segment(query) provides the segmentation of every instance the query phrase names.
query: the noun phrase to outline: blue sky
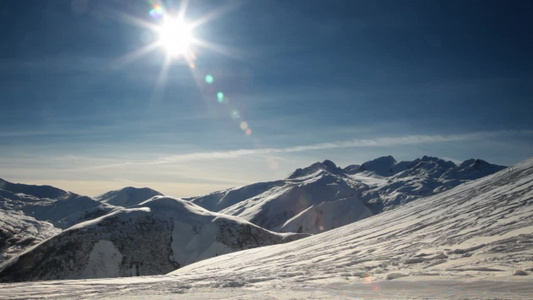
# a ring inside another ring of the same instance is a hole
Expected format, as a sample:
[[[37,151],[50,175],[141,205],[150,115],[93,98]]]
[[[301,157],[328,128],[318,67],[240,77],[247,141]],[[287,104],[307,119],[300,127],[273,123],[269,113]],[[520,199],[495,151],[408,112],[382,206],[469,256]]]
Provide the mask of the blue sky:
[[[425,154],[459,161],[474,157],[501,164],[512,164],[533,156],[533,68],[531,35],[533,2],[523,1],[189,1],[186,17],[187,21],[208,20],[194,29],[194,36],[209,43],[211,47],[192,46],[197,56],[192,69],[182,58],[169,65],[165,77],[161,76],[166,57],[165,50],[159,48],[136,58],[130,54],[157,40],[157,34],[131,20],[157,25],[162,21],[150,17],[153,1],[54,0],[50,1],[4,1],[0,17],[0,33],[4,41],[0,46],[0,177],[11,181],[54,185],[83,194],[94,195],[129,185],[151,187],[175,196],[197,195],[228,187],[259,181],[283,178],[295,168],[328,158],[342,166],[391,154],[398,160],[410,160]],[[181,7],[181,1],[161,1],[169,15]],[[248,136],[241,127],[243,120],[252,131]],[[212,84],[205,83],[204,77],[209,74],[215,78]],[[217,92],[224,92],[223,103],[217,102]]]

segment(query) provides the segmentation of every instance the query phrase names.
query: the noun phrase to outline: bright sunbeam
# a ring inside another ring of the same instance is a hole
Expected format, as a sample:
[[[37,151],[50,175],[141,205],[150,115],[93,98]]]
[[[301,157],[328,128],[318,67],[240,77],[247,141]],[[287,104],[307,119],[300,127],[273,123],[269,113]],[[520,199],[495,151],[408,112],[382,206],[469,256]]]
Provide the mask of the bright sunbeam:
[[[169,56],[174,58],[183,57],[187,58],[190,54],[192,45],[194,41],[192,30],[192,26],[186,23],[183,19],[175,17],[166,17],[162,24],[157,30],[159,35],[159,45],[164,48]]]
[[[113,67],[126,65],[156,49],[163,49],[166,53],[165,64],[171,64],[177,61],[185,61],[192,70],[196,67],[196,48],[204,48],[234,58],[242,58],[244,53],[233,53],[238,51],[236,50],[214,44],[194,36],[194,29],[203,25],[215,18],[241,6],[234,4],[227,4],[223,6],[203,17],[197,19],[185,21],[186,17],[186,12],[189,0],[182,0],[180,7],[177,11],[168,11],[160,1],[149,1],[154,2],[148,14],[155,22],[151,22],[119,12],[116,12],[119,18],[126,22],[142,28],[147,29],[154,35],[155,39],[151,44],[117,59],[114,63]]]

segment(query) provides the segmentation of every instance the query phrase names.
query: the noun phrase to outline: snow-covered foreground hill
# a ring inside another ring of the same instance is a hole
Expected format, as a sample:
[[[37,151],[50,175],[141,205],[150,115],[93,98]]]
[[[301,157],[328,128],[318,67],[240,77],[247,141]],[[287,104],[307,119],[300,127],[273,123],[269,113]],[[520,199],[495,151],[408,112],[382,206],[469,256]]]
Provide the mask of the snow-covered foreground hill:
[[[194,204],[175,198],[157,196],[129,209],[121,209],[96,219],[75,225],[0,266],[0,281],[27,281],[36,280],[115,277],[164,274],[191,263],[204,259],[240,250],[290,241],[305,236],[294,234],[280,234],[268,231],[238,218],[210,212]]]
[[[111,191],[93,199],[88,197],[69,192],[50,186],[30,185],[13,183],[0,179],[0,264],[6,260],[59,233],[63,230],[76,224],[102,216],[115,210],[136,205],[160,193],[148,188],[139,188],[127,187],[120,190]]]
[[[0,298],[82,297],[143,299],[147,298],[172,299],[292,299],[296,298],[323,299],[532,299],[533,292],[533,158],[508,169],[431,197],[412,202],[400,207],[346,226],[290,243],[259,248],[223,255],[187,266],[165,276],[104,280],[38,282],[0,285]]]

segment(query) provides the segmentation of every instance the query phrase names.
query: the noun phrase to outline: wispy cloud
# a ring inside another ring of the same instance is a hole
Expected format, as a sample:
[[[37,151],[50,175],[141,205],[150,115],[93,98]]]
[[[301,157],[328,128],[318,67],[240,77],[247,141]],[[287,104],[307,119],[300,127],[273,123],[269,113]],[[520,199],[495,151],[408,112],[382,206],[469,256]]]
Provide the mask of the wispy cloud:
[[[396,153],[396,147],[413,145],[412,149],[425,148],[418,145],[431,145],[439,149],[441,145],[452,148],[456,145],[482,145],[486,142],[497,146],[502,143],[493,143],[515,139],[531,141],[533,136],[533,130],[506,130],[504,131],[485,131],[448,135],[414,135],[344,140],[287,147],[247,149],[238,149],[226,151],[215,151],[197,152],[174,155],[134,152],[89,156],[81,154],[50,157],[45,155],[7,156],[0,158],[1,173],[6,179],[31,183],[57,184],[64,188],[87,194],[95,194],[118,188],[124,185],[148,186],[176,196],[190,196],[210,192],[214,190],[261,181],[273,180],[286,175],[292,170],[319,156],[323,158],[338,149],[360,149],[356,152],[364,153],[366,149],[373,154],[380,152]],[[274,160],[275,167],[270,166],[269,160]],[[314,152],[309,154],[315,158],[309,158],[307,152]]]
[[[489,141],[509,137],[528,138],[533,136],[533,130],[503,130],[499,131],[485,131],[447,135],[414,135],[346,140],[288,147],[240,149],[220,151],[197,152],[174,155],[167,155],[163,154],[159,157],[146,158],[146,155],[131,154],[127,156],[102,158],[77,156],[71,158],[63,156],[57,158],[57,161],[61,161],[65,167],[70,166],[63,170],[79,171],[119,169],[127,168],[133,170],[138,166],[153,166],[157,165],[175,168],[177,164],[187,165],[188,163],[229,160],[257,156],[274,156],[283,157],[283,154],[296,153],[301,153],[309,151],[321,151],[350,148],[391,147],[410,145],[425,145],[442,143],[459,142]],[[55,161],[47,159],[48,163]],[[6,165],[7,161],[1,162]]]
[[[499,131],[485,131],[461,134],[449,135],[412,135],[397,137],[385,137],[369,139],[354,139],[346,141],[339,141],[298,146],[281,148],[242,149],[226,151],[202,152],[183,154],[164,157],[150,163],[158,164],[184,162],[210,160],[229,159],[252,155],[268,155],[272,154],[301,152],[317,150],[327,150],[345,148],[370,147],[387,147],[404,145],[427,144],[464,141],[471,141],[509,136],[533,136],[533,130],[503,130]]]

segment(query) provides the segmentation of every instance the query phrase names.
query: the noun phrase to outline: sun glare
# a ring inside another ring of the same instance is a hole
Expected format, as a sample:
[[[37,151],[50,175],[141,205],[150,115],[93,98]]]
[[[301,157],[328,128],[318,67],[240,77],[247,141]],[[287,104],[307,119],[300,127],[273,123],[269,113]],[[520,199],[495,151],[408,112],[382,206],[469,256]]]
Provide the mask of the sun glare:
[[[175,58],[178,57],[183,57],[187,58],[191,50],[190,48],[194,41],[194,38],[192,32],[192,27],[183,20],[179,18],[166,18],[163,23],[158,29],[159,37],[159,44],[166,50],[168,55]]]

